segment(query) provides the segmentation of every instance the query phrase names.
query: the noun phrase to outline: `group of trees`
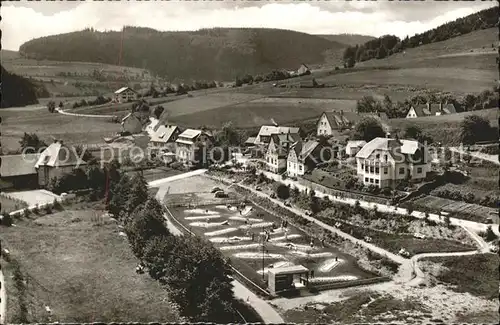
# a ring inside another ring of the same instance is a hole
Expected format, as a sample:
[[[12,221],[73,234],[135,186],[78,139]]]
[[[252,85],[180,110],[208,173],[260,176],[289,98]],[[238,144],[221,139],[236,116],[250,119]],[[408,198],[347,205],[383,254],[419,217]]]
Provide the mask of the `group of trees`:
[[[1,108],[24,106],[38,103],[38,97],[44,97],[45,93],[47,93],[46,89],[37,85],[28,79],[22,77],[8,72],[3,66],[0,66],[1,70],[2,85]]]
[[[275,69],[268,73],[263,75],[262,74],[256,75],[254,78],[251,74],[247,74],[242,77],[237,77],[235,80],[235,86],[238,87],[242,86],[244,84],[250,84],[269,81],[274,81],[283,80],[299,76],[300,75],[291,75],[288,71]],[[309,72],[305,74],[311,74]]]
[[[147,183],[140,173],[130,178],[126,175],[121,176],[120,180],[112,189],[112,198],[109,204],[109,209],[123,224],[131,247],[135,255],[140,259],[150,276],[165,286],[169,292],[169,297],[178,305],[181,316],[188,318],[190,321],[231,323],[238,320],[234,305],[235,300],[232,290],[229,262],[212,244],[198,237],[172,235],[165,226],[164,219],[165,208],[155,198],[148,193]]]
[[[353,140],[363,140],[367,142],[372,140],[377,137],[385,137],[386,133],[383,128],[379,121],[374,118],[367,117],[358,122],[355,126],[353,134]]]
[[[462,201],[468,203],[474,203],[493,208],[497,208],[500,197],[496,196],[492,197],[488,196],[480,197],[476,197],[474,193],[471,192],[463,193],[457,190],[437,189],[433,191],[430,194],[440,197],[457,201]]]
[[[95,98],[97,99],[87,101],[84,99],[83,98],[80,102],[76,102],[73,104],[73,108],[83,107],[87,106],[91,106],[102,105],[111,102],[112,100],[111,98],[102,96],[103,95],[100,95]]]
[[[442,41],[477,30],[490,28],[498,26],[498,7],[492,7],[470,15],[442,25],[438,27],[402,40],[395,36],[391,35],[386,35],[367,42],[361,45],[351,46],[346,48],[343,55],[344,66],[351,69],[357,62],[361,62],[372,59],[381,59],[396,53],[401,52],[408,48],[413,48],[422,45]]]
[[[25,132],[19,142],[21,149],[21,150],[25,150],[25,153],[29,154],[30,153],[34,153],[38,152],[41,148],[47,147],[47,145],[44,141],[39,138],[37,134],[33,133],[27,133]]]
[[[498,128],[492,127],[489,121],[483,117],[476,115],[471,115],[465,117],[460,124],[460,142],[465,145],[469,145],[474,144],[478,142],[485,141],[490,141],[498,139]]]
[[[404,118],[412,106],[430,103],[431,104],[446,103],[453,104],[457,112],[473,111],[478,110],[493,108],[498,106],[499,96],[498,87],[494,87],[493,90],[483,90],[479,95],[469,94],[462,99],[458,99],[450,94],[440,95],[432,94],[424,95],[418,94],[404,100],[395,102],[386,94],[383,100],[379,100],[371,96],[365,96],[357,101],[356,109],[360,113],[385,112],[389,118]]]

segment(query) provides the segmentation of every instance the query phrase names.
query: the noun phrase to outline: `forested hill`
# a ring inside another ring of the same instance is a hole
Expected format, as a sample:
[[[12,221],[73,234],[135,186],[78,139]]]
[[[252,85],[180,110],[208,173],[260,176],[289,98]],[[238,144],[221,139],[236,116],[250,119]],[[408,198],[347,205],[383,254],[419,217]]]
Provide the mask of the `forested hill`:
[[[302,63],[308,64],[321,63],[325,60],[323,54],[326,50],[342,50],[346,45],[316,36],[288,30],[244,28],[218,28],[184,32],[161,32],[149,28],[125,27],[123,34],[123,46],[120,52],[122,31],[101,32],[88,29],[82,31],[39,38],[24,43],[20,48],[20,54],[29,58],[65,61],[80,61],[116,64],[120,62],[121,51],[121,65],[150,69],[153,73],[172,79],[185,80],[231,80],[240,75],[266,73],[273,69],[298,69]]]
[[[344,63],[347,67],[352,67],[357,62],[361,62],[373,59],[381,59],[404,50],[404,49],[417,47],[421,45],[442,41],[481,29],[486,29],[499,26],[499,7],[496,6],[470,15],[442,25],[438,27],[402,40],[395,36],[388,35],[372,40],[360,45],[352,46],[346,48],[343,55]]]
[[[29,80],[17,75],[10,73],[1,66],[1,90],[2,92],[0,109],[1,108],[24,106],[38,103],[37,96],[37,92],[41,95],[47,92],[43,87],[39,88]]]
[[[367,42],[376,38],[376,37],[372,36],[356,34],[319,34],[316,36],[319,36],[331,41],[333,41],[351,46],[354,46],[358,44],[362,44]]]

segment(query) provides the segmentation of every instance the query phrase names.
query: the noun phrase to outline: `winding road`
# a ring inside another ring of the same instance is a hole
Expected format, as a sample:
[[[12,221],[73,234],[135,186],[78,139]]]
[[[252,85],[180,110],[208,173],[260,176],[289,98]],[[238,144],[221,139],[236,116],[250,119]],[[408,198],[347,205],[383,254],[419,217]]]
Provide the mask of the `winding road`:
[[[117,116],[113,115],[101,115],[83,114],[71,113],[67,112],[64,110],[57,107],[55,109],[58,113],[63,115],[80,117],[97,118],[114,118]]]

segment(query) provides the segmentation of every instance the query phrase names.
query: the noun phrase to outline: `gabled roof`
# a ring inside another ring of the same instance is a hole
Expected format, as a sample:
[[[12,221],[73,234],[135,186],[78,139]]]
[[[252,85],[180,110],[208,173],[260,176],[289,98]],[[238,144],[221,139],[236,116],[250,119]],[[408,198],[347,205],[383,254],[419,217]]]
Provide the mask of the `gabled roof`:
[[[256,137],[249,137],[245,142],[245,144],[254,144],[256,140]]]
[[[319,142],[311,140],[306,142],[298,141],[293,144],[292,148],[291,148],[295,153],[297,157],[297,159],[303,161],[307,159],[314,151],[319,145]]]
[[[457,113],[456,110],[455,106],[452,104],[451,103],[443,105],[443,110],[445,114],[453,114]]]
[[[35,164],[37,161],[40,155],[39,153],[35,154],[11,155],[1,156],[0,173],[0,178],[4,177],[19,176],[27,175],[36,174]]]
[[[178,128],[177,126],[173,125],[161,125],[151,134],[151,138],[150,141],[153,142],[157,142],[166,143],[170,141],[175,132]]]
[[[258,134],[256,138],[258,139],[262,136],[271,136],[272,134],[283,133],[294,133],[298,134],[300,130],[300,127],[292,127],[280,126],[276,126],[262,125],[260,129]]]
[[[192,129],[187,129],[179,135],[179,138],[184,138],[193,139],[199,136],[202,132],[202,130]]]
[[[412,106],[415,111],[416,115],[419,117],[430,116],[434,116],[438,113],[445,114],[452,114],[456,113],[456,109],[454,105],[450,103],[443,104],[439,103],[430,104],[428,103],[426,104],[421,104]]]
[[[135,93],[137,93],[136,91],[129,87],[123,87],[114,92],[115,94],[119,94],[127,90],[129,90]]]
[[[290,145],[300,140],[300,136],[296,133],[276,133],[271,135],[271,139],[274,143],[275,145],[282,146],[287,144]]]
[[[39,168],[41,166],[59,167],[66,166],[86,165],[86,162],[78,158],[73,148],[69,148],[60,142],[54,142],[45,149],[40,155],[35,165],[35,168]]]
[[[421,146],[418,141],[412,140],[402,140],[387,138],[377,137],[369,142],[357,153],[356,158],[367,158],[376,150],[386,151],[390,152],[394,152],[398,148],[400,148],[401,153],[410,155],[415,154],[416,150]]]
[[[132,113],[128,113],[122,120],[122,124],[123,123],[130,118],[133,118],[137,120],[142,123],[140,119],[136,114]]]

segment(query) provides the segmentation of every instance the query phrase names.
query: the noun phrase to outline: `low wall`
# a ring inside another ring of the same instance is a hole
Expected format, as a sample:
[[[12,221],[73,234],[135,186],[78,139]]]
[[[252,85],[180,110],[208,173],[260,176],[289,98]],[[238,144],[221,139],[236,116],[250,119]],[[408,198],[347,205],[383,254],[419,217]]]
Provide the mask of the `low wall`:
[[[319,285],[311,285],[311,288],[313,288],[317,290],[324,290],[337,289],[351,287],[356,286],[367,285],[382,282],[388,281],[392,280],[388,277],[375,277],[377,278],[362,279],[349,281],[332,283]]]

